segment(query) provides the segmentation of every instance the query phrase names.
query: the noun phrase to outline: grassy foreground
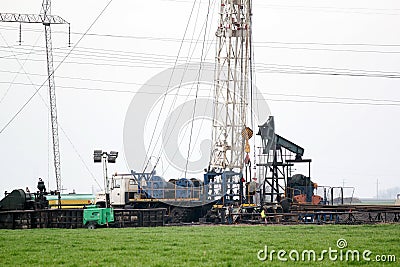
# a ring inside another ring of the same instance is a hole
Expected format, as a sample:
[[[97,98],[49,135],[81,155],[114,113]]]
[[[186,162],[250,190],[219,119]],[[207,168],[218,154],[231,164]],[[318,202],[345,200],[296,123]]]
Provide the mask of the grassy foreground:
[[[8,230],[0,230],[0,266],[56,266],[60,265],[71,266],[268,266],[284,266],[298,264],[305,266],[315,265],[334,266],[356,265],[383,266],[375,261],[375,255],[396,255],[396,262],[382,264],[386,266],[398,266],[400,259],[400,225],[344,226],[335,225],[329,226],[302,225],[298,226],[210,226],[104,229],[89,230],[85,229],[66,230],[60,229]],[[317,259],[323,250],[338,249],[337,240],[341,238],[346,239],[348,246],[343,251],[347,250],[372,251],[370,262],[362,261],[331,261],[326,254],[323,261],[304,261],[294,262],[287,256],[290,250],[313,250],[317,252]],[[264,250],[266,244],[268,248],[268,254],[272,250],[286,250],[287,263],[278,260],[275,253],[273,260],[260,261],[257,257],[258,250]]]

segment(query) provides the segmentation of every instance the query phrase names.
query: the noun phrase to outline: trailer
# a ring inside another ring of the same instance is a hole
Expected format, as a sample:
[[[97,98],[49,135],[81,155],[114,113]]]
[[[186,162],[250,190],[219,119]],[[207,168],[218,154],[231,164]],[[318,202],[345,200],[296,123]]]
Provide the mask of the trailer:
[[[107,224],[103,224],[106,220],[104,215],[101,220],[89,225],[86,223],[91,221],[88,219],[84,220],[84,212],[89,209],[45,209],[43,210],[20,210],[0,211],[0,229],[24,229],[47,228],[56,228],[73,229],[86,227],[90,228],[94,228],[99,225],[117,228],[130,227],[156,227],[165,225],[166,215],[166,209],[115,209],[113,214],[114,218],[113,223],[110,218]]]

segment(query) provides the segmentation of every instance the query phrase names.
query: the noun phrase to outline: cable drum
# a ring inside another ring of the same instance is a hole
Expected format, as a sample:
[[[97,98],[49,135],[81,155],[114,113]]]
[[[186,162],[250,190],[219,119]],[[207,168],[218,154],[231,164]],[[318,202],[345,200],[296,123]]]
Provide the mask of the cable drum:
[[[152,176],[147,183],[147,185],[144,189],[143,187],[144,190],[148,195],[149,196],[153,198],[157,198],[158,199],[163,197],[163,191],[165,186],[165,182],[164,181],[161,177],[157,176]]]

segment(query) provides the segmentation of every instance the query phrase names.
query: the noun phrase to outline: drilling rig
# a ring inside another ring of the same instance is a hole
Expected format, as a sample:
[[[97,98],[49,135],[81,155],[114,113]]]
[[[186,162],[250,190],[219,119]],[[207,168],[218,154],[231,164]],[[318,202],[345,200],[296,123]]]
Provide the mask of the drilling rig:
[[[291,176],[293,164],[306,163],[310,167],[311,160],[302,158],[304,152],[303,148],[280,136],[275,133],[274,119],[272,115],[267,122],[259,126],[258,134],[261,138],[261,146],[257,165],[255,150],[253,161],[251,161],[249,140],[253,135],[253,131],[249,126],[254,127],[254,120],[252,112],[252,82],[253,78],[252,57],[252,0],[221,0],[218,27],[216,33],[217,41],[215,79],[214,84],[214,110],[212,144],[212,148],[209,166],[204,176],[204,183],[207,188],[209,197],[217,199],[222,196],[222,206],[233,205],[252,208],[272,203],[279,204],[283,198],[288,197],[292,198],[307,191],[307,202],[311,202],[313,188],[313,184],[310,180],[310,170],[307,176],[302,175],[299,183],[295,184]],[[250,167],[253,162],[254,172]]]
[[[251,67],[251,0],[222,0],[220,6],[218,28],[216,32],[217,41],[215,78],[214,87],[214,116],[213,121],[212,148],[209,166],[204,177],[204,183],[215,182],[220,179],[221,188],[211,188],[210,196],[224,195],[223,202],[239,201],[241,203],[243,199],[243,183],[250,183],[243,174],[245,163],[249,162],[250,147],[248,141],[252,135],[252,131],[247,125],[248,118],[247,114],[249,94],[251,79],[250,73]]]

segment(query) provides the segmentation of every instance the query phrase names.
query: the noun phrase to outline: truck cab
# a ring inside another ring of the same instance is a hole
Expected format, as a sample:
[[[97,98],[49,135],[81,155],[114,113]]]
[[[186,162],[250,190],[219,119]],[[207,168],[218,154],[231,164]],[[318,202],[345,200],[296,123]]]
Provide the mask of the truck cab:
[[[132,174],[116,174],[112,176],[110,183],[110,202],[113,207],[124,206],[129,204],[129,199],[134,199],[139,198],[139,193],[138,195],[139,187],[137,181]]]

